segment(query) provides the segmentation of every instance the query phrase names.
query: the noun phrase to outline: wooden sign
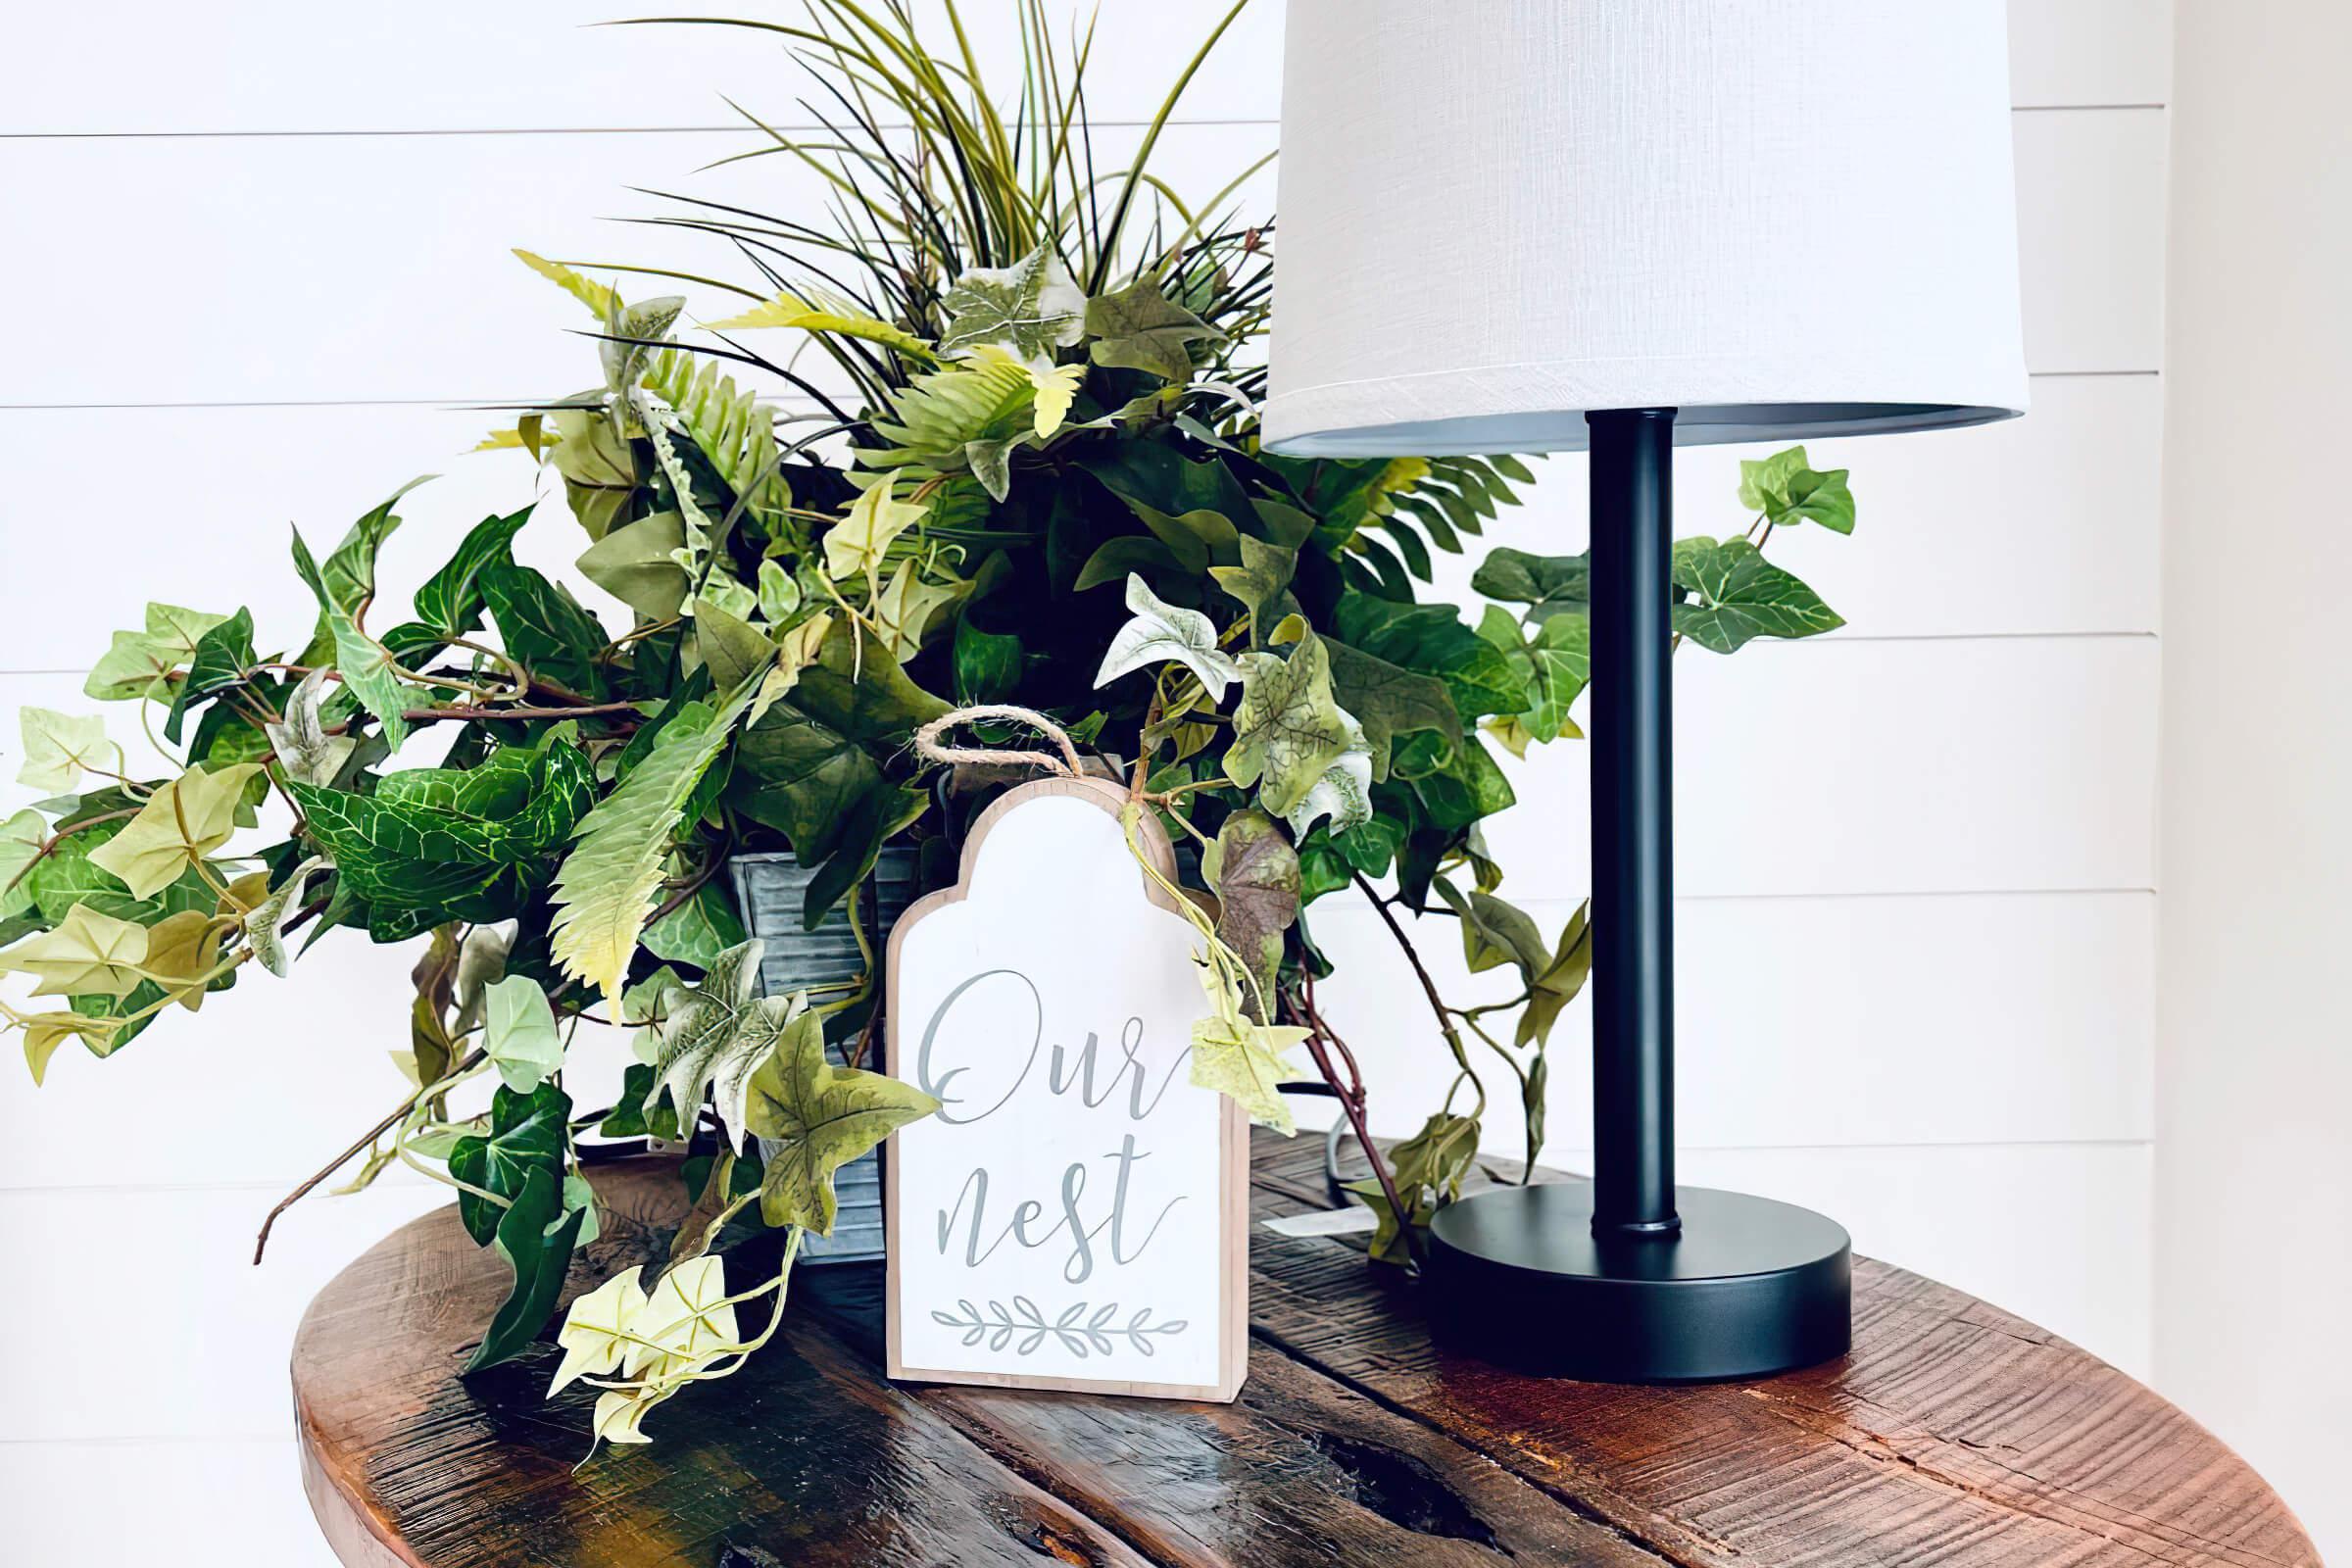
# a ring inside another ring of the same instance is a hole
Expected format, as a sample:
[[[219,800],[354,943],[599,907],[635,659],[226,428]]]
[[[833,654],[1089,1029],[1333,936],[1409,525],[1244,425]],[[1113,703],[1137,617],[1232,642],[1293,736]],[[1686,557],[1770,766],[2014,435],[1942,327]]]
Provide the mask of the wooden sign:
[[[1225,1400],[1237,1395],[1247,1368],[1247,1119],[1229,1099],[1189,1082],[1191,1025],[1205,1013],[1193,928],[1134,859],[1118,816],[1125,793],[1099,779],[1051,779],[1015,787],[984,811],[964,848],[957,885],[919,900],[893,929],[888,952],[887,1069],[942,1101],[942,1110],[892,1135],[887,1160],[888,1375],[900,1379]],[[1139,842],[1172,882],[1175,862],[1164,833],[1150,815],[1138,823]]]

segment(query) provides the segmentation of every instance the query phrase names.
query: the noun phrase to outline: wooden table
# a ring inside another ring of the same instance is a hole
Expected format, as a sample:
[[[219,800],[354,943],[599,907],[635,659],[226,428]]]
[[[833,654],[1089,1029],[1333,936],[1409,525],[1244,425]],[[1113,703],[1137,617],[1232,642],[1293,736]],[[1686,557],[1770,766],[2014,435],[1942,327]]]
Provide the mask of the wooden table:
[[[2288,1509],[2239,1458],[2172,1405],[2098,1359],[1999,1309],[1897,1268],[1857,1260],[1854,1353],[1840,1362],[1773,1380],[1675,1389],[1634,1389],[1522,1378],[1431,1346],[1410,1281],[1365,1262],[1359,1243],[1252,1233],[1250,1382],[1233,1406],[889,1385],[879,1377],[879,1270],[865,1265],[799,1272],[786,1331],[733,1378],[692,1391],[648,1419],[653,1447],[605,1450],[586,1468],[589,1392],[543,1404],[553,1347],[463,1383],[454,1374],[503,1290],[502,1264],[463,1236],[452,1208],[412,1223],[373,1249],[320,1293],[301,1327],[291,1365],[307,1489],[330,1544],[349,1565],[764,1568],[768,1565],[1187,1565],[1727,1564],[2309,1564],[2319,1559]],[[661,1250],[679,1213],[678,1184],[650,1160],[612,1166],[603,1238],[573,1273],[575,1291]],[[1325,1206],[1317,1139],[1258,1141],[1252,1175],[1258,1217]]]

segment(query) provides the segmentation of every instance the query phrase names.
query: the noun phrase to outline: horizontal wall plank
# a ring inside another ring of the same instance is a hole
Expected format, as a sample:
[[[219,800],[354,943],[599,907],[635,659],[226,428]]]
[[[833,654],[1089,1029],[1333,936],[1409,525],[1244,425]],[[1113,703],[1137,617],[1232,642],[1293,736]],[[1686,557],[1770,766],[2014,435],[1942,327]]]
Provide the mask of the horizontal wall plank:
[[[2026,353],[2031,368],[2041,372],[2145,371],[2161,368],[2168,122],[2161,110],[2088,110],[2018,115],[2014,129]]]
[[[591,0],[488,8],[436,0],[367,15],[325,17],[294,0],[260,0],[213,14],[112,0],[39,9],[22,18],[15,44],[23,64],[0,133],[52,135],[459,130],[564,127],[700,126],[732,122],[721,93],[777,124],[811,118],[798,103],[809,88],[781,38],[729,28],[594,28],[630,9]],[[2019,106],[2163,103],[2170,80],[2168,0],[2010,0],[2013,99]],[[1048,0],[1059,39],[1090,13],[1099,18],[1088,75],[1094,112],[1106,119],[1148,119],[1176,72],[1227,9],[1226,0],[1162,0],[1151,6]],[[1186,119],[1272,118],[1279,105],[1283,4],[1252,0],[1222,41],[1182,103]],[[1007,93],[1019,82],[1019,50],[1008,0],[980,0],[962,7],[985,79]],[[938,48],[954,49],[934,0],[915,8]],[[105,91],[92,91],[93,70],[103,60]],[[119,41],[135,31],[142,46],[124,51]]]
[[[2148,894],[1681,901],[1676,909],[1677,1130],[1685,1147],[1718,1149],[2148,1140],[2152,1135],[2154,898]],[[1319,1004],[1363,1066],[1375,1132],[1402,1137],[1440,1106],[1456,1073],[1419,985],[1372,908],[1351,892],[1310,906],[1307,925],[1338,971],[1319,993]],[[1547,1136],[1566,1146],[1591,1142],[1590,995],[1563,1011],[1552,1036]],[[1468,973],[1454,920],[1404,915],[1410,938],[1444,998],[1455,1006],[1508,1000],[1518,989],[1503,972]],[[1525,1130],[1513,1075],[1473,1040],[1473,1062],[1491,1097],[1484,1147],[1500,1155],[1521,1153]],[[1526,899],[1515,874],[1502,887],[1553,940],[1575,906],[1571,901]],[[1515,1012],[1483,1020],[1499,1040],[1510,1041]]]
[[[279,1221],[264,1265],[252,1263],[253,1232],[276,1194],[267,1189],[86,1190],[0,1194],[0,1228],[24,1257],[41,1259],[0,1305],[0,1327],[20,1345],[48,1344],[69,1324],[76,1346],[104,1347],[104,1353],[20,1355],[0,1421],[0,1442],[195,1438],[234,1441],[283,1437],[291,1431],[285,1367],[297,1325],[312,1297],[340,1269],[395,1227],[446,1201],[438,1186],[380,1185],[362,1195],[298,1205]]]
[[[0,1510],[6,1517],[12,1562],[88,1568],[337,1568],[337,1561],[320,1536],[303,1492],[296,1445],[289,1435],[257,1441],[18,1443],[0,1446]]]
[[[463,410],[382,406],[0,412],[0,463],[16,477],[7,509],[20,527],[98,527],[141,570],[93,573],[38,565],[0,574],[0,670],[85,668],[103,651],[110,628],[135,624],[149,596],[219,610],[250,604],[267,643],[300,644],[312,623],[311,600],[284,561],[289,523],[321,548],[404,479],[427,471],[441,476],[403,500],[405,525],[384,550],[385,614],[439,564],[472,521],[530,502],[537,477],[522,454],[467,452],[499,416]],[[1862,521],[1851,539],[1809,528],[1779,533],[1771,548],[1849,620],[1840,638],[2153,631],[2157,627],[2155,535],[2161,393],[2155,377],[2038,378],[2028,417],[1971,431],[1813,444],[1816,465],[1852,466]],[[1463,597],[1473,565],[1496,545],[1558,554],[1585,548],[1585,460],[1564,454],[1538,466],[1539,482],[1460,557],[1439,556],[1438,590]],[[1696,447],[1677,453],[1678,531],[1728,534],[1746,524],[1735,502],[1739,460],[1765,449]],[[534,564],[562,573],[618,622],[625,613],[569,568],[584,541],[555,495],[519,544]],[[113,471],[134,452],[142,483],[93,491],[89,475]]]
[[[703,236],[607,221],[664,210],[624,185],[651,185],[811,219],[824,210],[815,174],[793,161],[769,157],[694,174],[694,167],[746,146],[740,135],[0,141],[0,176],[26,210],[42,212],[53,241],[0,258],[0,283],[45,308],[24,314],[22,363],[40,368],[7,394],[12,405],[510,399],[557,396],[595,380],[584,313],[505,254],[511,245],[591,262],[621,260],[733,276],[752,272],[726,246]],[[2163,116],[2127,111],[2019,116],[2016,129],[2029,362],[2043,371],[2146,371],[2160,364]],[[1273,144],[1267,125],[1190,125],[1169,131],[1153,162],[1174,186],[1203,199]],[[738,307],[728,296],[688,287],[695,314],[711,320]],[[136,320],[138,359],[102,351],[110,331]],[[1271,210],[1271,170],[1242,199],[1245,214]],[[167,311],[151,303],[162,293],[201,305]]]
[[[1687,647],[1676,659],[1676,873],[1679,892],[1698,897],[2151,889],[2157,650],[2153,637],[1752,643],[1732,659]],[[1588,761],[1578,742],[1531,750],[1526,762],[1505,761],[1520,803],[1489,825],[1488,840],[1527,897],[1581,897],[1590,886]]]

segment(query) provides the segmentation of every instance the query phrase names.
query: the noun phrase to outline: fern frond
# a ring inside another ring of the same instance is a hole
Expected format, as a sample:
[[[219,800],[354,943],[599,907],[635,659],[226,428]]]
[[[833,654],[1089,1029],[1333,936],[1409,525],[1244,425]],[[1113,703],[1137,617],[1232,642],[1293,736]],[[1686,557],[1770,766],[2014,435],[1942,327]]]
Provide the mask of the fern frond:
[[[580,821],[556,882],[552,952],[564,972],[612,999],[617,998],[662,879],[665,860],[688,800],[728,740],[734,726],[753,700],[757,682],[748,682],[715,710],[699,704],[682,710],[662,730],[651,751],[625,778]]]
[[[872,466],[899,467],[917,463],[944,472],[966,467],[966,446],[975,441],[999,440],[1026,432],[1037,387],[1027,364],[1006,354],[966,361],[957,368],[916,378],[893,398],[894,420],[874,420],[873,431],[893,447],[886,451],[861,450],[859,460]]]
[[[792,328],[858,338],[879,343],[904,356],[929,364],[938,363],[934,347],[905,329],[867,314],[847,302],[818,295],[807,300],[786,291],[746,313],[707,324],[711,331],[774,328]]]
[[[639,383],[669,404],[720,476],[763,524],[772,525],[783,517],[791,505],[790,488],[774,467],[778,454],[774,409],[718,371],[716,360],[670,346],[651,355]]]
[[[516,247],[512,253],[535,271],[553,281],[586,305],[601,322],[612,318],[619,297],[613,289],[596,282],[564,264],[553,261]]]

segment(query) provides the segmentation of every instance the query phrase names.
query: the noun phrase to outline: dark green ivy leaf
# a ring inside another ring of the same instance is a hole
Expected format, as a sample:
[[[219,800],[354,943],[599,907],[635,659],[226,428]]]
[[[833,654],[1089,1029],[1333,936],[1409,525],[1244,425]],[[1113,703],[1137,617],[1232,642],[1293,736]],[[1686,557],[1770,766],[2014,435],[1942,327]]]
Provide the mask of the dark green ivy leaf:
[[[164,727],[167,740],[179,744],[184,716],[194,708],[242,683],[247,670],[253,666],[256,657],[252,643],[253,621],[249,609],[240,608],[235,614],[205,632],[197,642],[185,676],[177,687]]]
[[[492,562],[481,568],[476,577],[509,655],[538,674],[581,695],[597,695],[601,686],[597,658],[610,643],[603,626],[564,590],[534,569],[507,563]]]
[[[512,1200],[519,1198],[533,1174],[552,1174],[560,1186],[566,1151],[565,1124],[572,1108],[568,1097],[552,1083],[544,1083],[527,1097],[502,1085],[493,1096],[489,1136],[467,1135],[454,1144],[447,1161],[452,1176]],[[461,1190],[458,1200],[461,1221],[478,1245],[489,1245],[500,1228],[502,1210],[497,1204]]]
[[[453,556],[416,594],[415,607],[418,622],[444,640],[468,635],[479,627],[486,602],[481,583],[482,572],[492,565],[512,566],[511,542],[531,514],[531,507],[507,515],[487,517],[467,533]]]
[[[1527,605],[1526,619],[1540,622],[1561,612],[1587,613],[1590,601],[1590,555],[1544,557],[1505,548],[1493,551],[1472,576],[1472,590],[1489,599]]]
[[[471,1373],[512,1358],[529,1347],[554,1310],[581,1227],[591,1212],[589,1207],[564,1209],[561,1168],[534,1167],[514,1200],[496,1224],[495,1245],[514,1272],[512,1289],[464,1370]]]

